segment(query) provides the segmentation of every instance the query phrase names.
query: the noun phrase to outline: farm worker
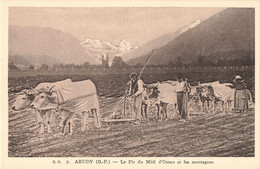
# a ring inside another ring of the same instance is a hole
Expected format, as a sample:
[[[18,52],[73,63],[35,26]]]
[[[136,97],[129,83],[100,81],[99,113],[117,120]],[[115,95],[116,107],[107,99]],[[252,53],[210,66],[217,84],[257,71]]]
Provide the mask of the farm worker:
[[[240,113],[244,112],[248,110],[248,96],[247,89],[246,85],[244,81],[245,81],[240,75],[236,75],[234,80],[233,81],[235,82],[233,86],[235,90],[234,97],[234,105],[235,111],[239,111]]]
[[[137,73],[131,73],[130,76],[129,88],[128,95],[129,96],[133,98],[133,108],[134,112],[133,117],[136,119],[135,124],[139,124],[141,121],[142,115],[141,117],[142,101],[142,94],[144,90],[144,84],[142,80],[138,77]]]
[[[177,79],[176,87],[177,99],[178,110],[180,114],[181,118],[180,121],[182,122],[186,122],[187,116],[187,100],[188,96],[187,95],[188,89],[187,78],[185,81],[184,79],[182,75],[183,74],[178,74]]]

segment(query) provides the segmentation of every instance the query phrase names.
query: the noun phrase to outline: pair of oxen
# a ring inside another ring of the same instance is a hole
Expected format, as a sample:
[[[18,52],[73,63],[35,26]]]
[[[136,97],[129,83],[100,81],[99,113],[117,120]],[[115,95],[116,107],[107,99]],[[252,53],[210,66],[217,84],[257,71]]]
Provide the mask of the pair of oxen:
[[[201,103],[202,111],[205,111],[205,109],[210,110],[209,107],[209,103],[211,100],[212,104],[213,102],[211,111],[215,112],[216,110],[216,104],[220,102],[223,111],[228,113],[231,112],[234,107],[235,89],[231,86],[234,86],[230,83],[219,83],[219,81],[214,81],[216,82],[211,82],[207,83],[199,84],[199,86],[193,88],[193,93],[190,94],[191,96],[198,95]],[[249,108],[254,108],[254,105],[251,92],[247,89],[246,90],[246,95],[249,106]]]
[[[230,83],[219,83],[219,81],[215,81],[217,82],[203,83],[196,86],[192,86],[188,85],[189,89],[187,95],[187,101],[189,102],[194,99],[198,99],[200,104],[195,106],[200,106],[200,110],[203,112],[207,111],[211,111],[216,112],[216,104],[220,104],[223,112],[231,112],[232,104],[234,100],[234,95],[235,89],[231,88],[232,84]],[[167,118],[167,105],[172,103],[176,115],[177,109],[177,100],[176,85],[177,81],[164,81],[146,85],[143,100],[143,104],[142,115],[143,119],[147,119],[147,113],[150,105],[155,104],[158,110],[157,115],[161,122],[164,118]],[[252,97],[250,92],[251,91],[247,90],[248,97],[252,102]],[[210,110],[210,102],[213,102],[212,107]]]
[[[73,122],[72,118],[75,113],[81,112],[83,119],[81,131],[85,131],[87,121],[90,112],[95,118],[95,125],[97,128],[101,128],[100,119],[99,104],[95,84],[91,80],[87,80],[76,82],[72,82],[70,78],[65,80],[52,83],[41,83],[33,89],[26,89],[17,94],[15,101],[12,106],[12,110],[16,111],[21,110],[28,108],[34,109],[37,114],[37,120],[40,126],[40,133],[44,133],[44,117],[46,114],[47,128],[47,132],[50,133],[52,132],[51,127],[51,118],[53,114],[57,111],[59,112],[62,118],[60,125],[62,127],[61,134],[65,134],[65,126],[68,125],[69,129],[68,133],[72,135],[72,122]]]

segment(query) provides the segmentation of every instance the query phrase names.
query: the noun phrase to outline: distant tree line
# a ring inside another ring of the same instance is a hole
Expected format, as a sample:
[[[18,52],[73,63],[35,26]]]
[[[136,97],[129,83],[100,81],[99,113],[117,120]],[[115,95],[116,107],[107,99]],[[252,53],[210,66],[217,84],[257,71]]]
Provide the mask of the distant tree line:
[[[188,64],[183,63],[182,59],[181,57],[177,57],[174,61],[172,60],[169,61],[167,65],[168,66],[177,66],[175,67],[184,66],[253,66],[255,65],[255,61],[254,58],[250,57],[249,55],[245,55],[239,58],[223,58],[216,60],[213,59],[215,58],[210,59],[206,56],[199,55],[197,59],[193,62]],[[161,65],[164,66],[166,65]]]
[[[223,58],[213,61],[213,58],[212,60],[208,60],[207,57],[203,56],[200,55],[197,60],[196,65],[201,66],[251,66],[255,65],[255,62],[253,58],[247,55],[245,55],[239,58]]]
[[[237,58],[230,59],[226,58],[219,59],[215,61],[214,60],[210,60],[205,56],[199,55],[196,61],[189,64],[184,64],[181,57],[177,57],[174,61],[172,60],[169,61],[168,64],[161,65],[151,64],[150,64],[146,67],[184,67],[203,66],[251,66],[255,65],[255,60],[247,55]],[[41,70],[39,71],[52,70],[56,71],[59,70],[84,70],[96,68],[104,69],[108,69],[119,70],[133,68],[139,68],[143,67],[143,64],[139,63],[136,64],[131,66],[126,63],[125,62],[120,56],[115,56],[110,67],[107,62],[103,62],[103,60],[101,65],[90,65],[90,63],[86,62],[80,65],[74,64],[55,64],[51,66],[47,65],[48,64],[43,64],[37,67],[36,67],[32,65],[27,66],[26,70]],[[14,63],[10,62],[8,66],[9,70],[19,70],[19,69]]]

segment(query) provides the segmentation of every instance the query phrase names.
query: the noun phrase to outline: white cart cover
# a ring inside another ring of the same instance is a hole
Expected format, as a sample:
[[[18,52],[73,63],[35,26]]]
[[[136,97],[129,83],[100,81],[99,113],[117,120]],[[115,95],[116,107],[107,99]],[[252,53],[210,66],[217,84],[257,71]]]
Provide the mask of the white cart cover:
[[[87,111],[94,108],[99,109],[99,105],[96,88],[95,84],[90,80],[84,80],[86,81],[73,82],[70,84],[66,86],[60,86],[54,89],[57,93],[59,105],[61,110],[62,109],[67,110],[72,112],[83,111]]]
[[[233,101],[234,99],[234,94],[235,90],[227,86],[232,84],[214,84],[210,86],[214,87],[213,88],[215,97],[220,100],[223,101]]]
[[[48,83],[39,83],[34,89],[34,90],[38,90],[42,89],[51,88],[55,86],[56,87],[60,86],[64,86],[68,85],[72,82],[71,79],[68,79],[64,80],[51,83],[46,82]]]
[[[160,93],[159,94],[159,100],[165,103],[174,104],[178,103],[177,102],[177,99],[176,86],[174,86],[169,83],[158,83],[158,89]]]

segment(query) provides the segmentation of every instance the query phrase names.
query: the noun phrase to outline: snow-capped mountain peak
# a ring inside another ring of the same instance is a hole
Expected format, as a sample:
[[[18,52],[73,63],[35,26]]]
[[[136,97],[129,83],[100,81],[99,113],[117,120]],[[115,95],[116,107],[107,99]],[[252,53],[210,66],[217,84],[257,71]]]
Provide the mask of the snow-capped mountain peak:
[[[125,39],[120,41],[119,45],[115,45],[108,41],[95,39],[87,38],[85,41],[81,42],[81,45],[89,55],[94,57],[95,59],[101,63],[102,56],[104,56],[105,55],[110,57],[110,61],[112,61],[114,56],[121,56],[125,53],[133,50],[139,47],[137,46],[132,47],[131,43]]]
[[[129,42],[126,40],[122,40],[119,45],[120,48],[126,51],[129,51],[132,47],[130,43],[131,42]]]

